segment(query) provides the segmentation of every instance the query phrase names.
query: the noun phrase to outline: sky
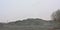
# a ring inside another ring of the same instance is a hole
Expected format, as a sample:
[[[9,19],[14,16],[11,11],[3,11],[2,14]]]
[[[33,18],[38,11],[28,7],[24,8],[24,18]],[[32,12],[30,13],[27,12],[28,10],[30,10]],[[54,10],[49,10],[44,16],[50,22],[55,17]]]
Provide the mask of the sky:
[[[0,0],[0,22],[5,22],[16,21],[21,19],[30,18],[38,18],[46,20],[50,20],[52,18],[50,17],[53,12],[59,9],[60,9],[60,0]]]

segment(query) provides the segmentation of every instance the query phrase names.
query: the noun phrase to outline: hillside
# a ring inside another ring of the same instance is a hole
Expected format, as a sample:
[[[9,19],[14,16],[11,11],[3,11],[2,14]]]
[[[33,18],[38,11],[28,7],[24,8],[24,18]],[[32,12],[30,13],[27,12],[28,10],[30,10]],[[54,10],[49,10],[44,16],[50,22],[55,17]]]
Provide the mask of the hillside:
[[[20,21],[20,20],[15,22],[11,22],[7,24],[14,25],[21,25],[25,26],[26,25],[43,25],[45,21],[46,23],[47,21],[40,19],[26,19],[22,21]]]
[[[18,20],[20,21],[11,22],[7,23],[0,23],[0,30],[49,30],[53,28],[55,24],[54,23],[53,21],[46,21],[38,18],[34,19],[33,18],[31,19],[25,19],[22,21]]]

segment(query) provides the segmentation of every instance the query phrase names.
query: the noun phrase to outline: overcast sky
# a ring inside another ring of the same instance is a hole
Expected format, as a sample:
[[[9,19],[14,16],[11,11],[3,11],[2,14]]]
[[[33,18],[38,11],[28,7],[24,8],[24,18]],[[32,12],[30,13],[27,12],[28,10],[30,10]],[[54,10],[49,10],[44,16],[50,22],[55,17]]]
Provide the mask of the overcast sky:
[[[49,20],[50,18],[50,14],[51,16],[52,12],[57,11],[55,10],[60,9],[60,0],[0,0],[0,22],[15,21],[20,19],[29,18],[40,18],[45,20]]]

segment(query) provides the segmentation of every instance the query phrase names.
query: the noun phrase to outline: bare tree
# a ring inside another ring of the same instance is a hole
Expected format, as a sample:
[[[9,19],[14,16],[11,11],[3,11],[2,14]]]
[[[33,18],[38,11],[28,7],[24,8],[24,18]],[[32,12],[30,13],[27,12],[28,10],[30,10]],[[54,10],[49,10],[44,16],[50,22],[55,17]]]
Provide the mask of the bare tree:
[[[59,29],[60,30],[60,12],[59,8],[57,11],[53,12],[51,17],[53,17],[51,18],[55,21],[54,24],[55,22],[53,29],[51,30],[54,30]]]
[[[60,10],[58,9],[57,11],[53,12],[51,16],[53,20],[58,21],[60,21]]]

